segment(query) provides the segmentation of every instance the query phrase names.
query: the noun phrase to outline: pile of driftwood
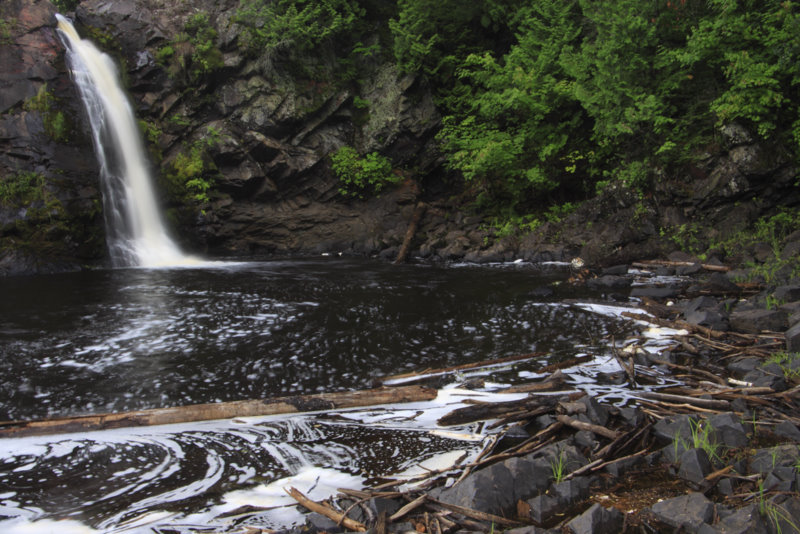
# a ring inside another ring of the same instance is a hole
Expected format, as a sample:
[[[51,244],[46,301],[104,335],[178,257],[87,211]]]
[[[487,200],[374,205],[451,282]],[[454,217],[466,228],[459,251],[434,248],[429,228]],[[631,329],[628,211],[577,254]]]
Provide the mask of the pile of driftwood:
[[[651,354],[649,363],[669,370],[684,385],[655,391],[639,388],[637,370],[643,365],[629,352],[614,355],[631,388],[631,395],[637,399],[638,411],[645,416],[635,421],[613,416],[605,426],[586,421],[586,403],[579,402],[585,393],[570,388],[568,377],[559,369],[553,369],[547,378],[533,383],[514,386],[506,391],[530,393],[525,398],[506,402],[477,403],[454,410],[437,421],[445,427],[483,420],[488,426],[501,429],[474,461],[439,471],[432,471],[412,480],[390,480],[366,490],[341,489],[340,495],[325,502],[313,502],[295,489],[287,491],[302,506],[329,518],[344,529],[359,531],[394,532],[412,527],[416,531],[436,534],[461,530],[482,531],[534,524],[521,501],[517,513],[506,517],[444,502],[431,492],[448,478],[457,484],[475,470],[517,456],[527,455],[579,431],[590,431],[598,440],[597,448],[587,452],[588,463],[560,476],[561,480],[594,473],[602,473],[614,464],[621,465],[654,452],[661,446],[652,433],[653,425],[661,419],[690,413],[702,420],[717,414],[733,413],[766,430],[786,421],[800,427],[798,399],[800,388],[797,378],[789,376],[789,387],[781,391],[765,386],[756,386],[732,376],[726,371],[725,362],[734,358],[753,357],[764,359],[783,346],[782,334],[776,333],[751,335],[733,332],[718,332],[656,315],[651,321],[672,328],[685,330],[687,334],[676,339],[669,361]],[[391,513],[370,513],[364,504],[377,499],[400,499],[405,504]],[[542,416],[550,416],[551,423],[510,446],[501,446],[508,434],[518,435],[517,428],[532,429]],[[729,466],[708,474],[702,484],[688,484],[685,489],[707,489],[722,477],[733,476]],[[461,370],[463,367],[420,372],[420,380]],[[697,355],[710,353],[715,356],[700,365]],[[657,303],[644,302],[649,311],[662,310]],[[469,367],[510,362],[514,358],[496,362],[482,362]],[[557,366],[565,368],[581,362],[575,359]],[[364,520],[351,519],[355,509]],[[403,375],[403,380],[414,380],[414,375]],[[566,524],[568,516],[557,527]]]

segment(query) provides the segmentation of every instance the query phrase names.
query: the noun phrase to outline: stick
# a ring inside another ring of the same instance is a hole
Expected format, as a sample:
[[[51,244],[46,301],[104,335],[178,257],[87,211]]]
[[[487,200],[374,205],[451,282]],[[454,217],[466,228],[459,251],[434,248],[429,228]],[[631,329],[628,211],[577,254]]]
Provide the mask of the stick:
[[[587,430],[608,438],[611,439],[616,439],[619,437],[619,433],[605,427],[576,420],[563,414],[556,417],[558,421],[573,428],[580,430]]]
[[[658,359],[650,359],[654,364],[663,365],[674,369],[678,369],[690,373],[695,373],[705,377],[721,385],[726,385],[725,379],[704,370],[692,368],[690,367],[681,365]]]
[[[119,428],[148,426],[233,418],[333,410],[337,409],[428,400],[434,399],[437,394],[436,390],[419,386],[407,386],[400,388],[383,388],[367,390],[306,395],[270,399],[248,400],[144,410],[120,413],[112,413],[41,420],[0,422],[0,438],[29,436]]]
[[[287,493],[300,504],[311,511],[318,513],[325,516],[342,525],[349,530],[362,532],[366,531],[365,526],[359,522],[355,521],[336,511],[322,504],[309,499],[294,487],[288,489],[284,488]]]
[[[714,410],[730,410],[730,402],[724,400],[704,399],[700,399],[687,396],[653,392],[642,391],[635,394],[635,396],[642,397],[648,399],[678,403],[683,403],[703,408]]]
[[[443,502],[428,495],[427,500],[435,504],[444,508],[468,517],[481,521],[487,521],[499,524],[511,526],[521,525],[519,522],[507,519],[506,518],[464,507]]]
[[[427,495],[423,494],[412,501],[408,503],[402,507],[389,518],[390,521],[393,522],[422,505],[424,504],[427,499]]]
[[[633,390],[637,388],[635,377],[635,368],[633,364],[633,359],[630,360],[630,365],[626,365],[623,361],[618,352],[616,346],[613,336],[612,335],[611,343],[611,347],[613,356],[618,364],[628,377],[630,386]]]

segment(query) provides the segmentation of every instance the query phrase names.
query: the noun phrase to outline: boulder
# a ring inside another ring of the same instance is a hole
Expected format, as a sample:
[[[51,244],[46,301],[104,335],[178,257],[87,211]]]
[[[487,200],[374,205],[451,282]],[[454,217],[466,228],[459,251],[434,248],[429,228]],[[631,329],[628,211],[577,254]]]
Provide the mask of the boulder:
[[[785,333],[786,350],[789,352],[800,352],[800,321],[788,329]]]
[[[713,520],[715,505],[701,493],[691,493],[687,495],[666,499],[653,505],[650,509],[654,517],[661,522],[676,529],[683,529],[689,532],[695,532],[705,523],[709,523]]]
[[[800,301],[800,285],[783,285],[776,288],[772,293],[773,297],[779,301],[786,302],[791,302]]]
[[[679,460],[680,466],[678,472],[679,477],[690,482],[696,486],[700,486],[704,481],[706,476],[711,473],[713,469],[708,455],[705,450],[698,448],[690,448],[681,455]]]
[[[782,438],[789,439],[796,442],[800,442],[800,429],[789,421],[783,421],[774,427],[773,431],[777,437]]]
[[[763,331],[782,331],[786,329],[788,318],[786,312],[779,310],[753,309],[754,310],[735,311],[731,313],[729,321],[732,329],[740,332],[752,334],[757,334]]]
[[[573,534],[601,534],[621,531],[624,521],[624,514],[615,508],[605,508],[596,503],[583,513],[570,521],[567,525],[567,531]]]
[[[698,534],[767,534],[768,530],[763,518],[756,505],[748,505],[723,518],[717,523],[713,525],[704,524],[697,530]]]
[[[497,515],[504,515],[515,507],[514,490],[515,485],[510,470],[502,463],[497,463],[477,471],[464,478],[461,482],[452,487],[439,492],[433,492],[434,496],[444,502],[473,509],[484,512]]]
[[[748,440],[745,429],[741,422],[741,417],[729,412],[713,415],[708,418],[708,424],[711,431],[710,439],[714,443],[718,444],[727,449],[737,448],[747,446]]]

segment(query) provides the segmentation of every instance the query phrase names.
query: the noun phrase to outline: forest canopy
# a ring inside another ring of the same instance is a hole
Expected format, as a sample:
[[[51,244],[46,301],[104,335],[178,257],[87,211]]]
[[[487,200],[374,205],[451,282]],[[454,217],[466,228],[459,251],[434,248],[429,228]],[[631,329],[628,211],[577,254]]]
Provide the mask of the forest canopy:
[[[523,213],[535,206],[589,197],[598,189],[616,183],[645,193],[660,176],[681,176],[720,144],[719,128],[735,122],[795,159],[800,148],[800,10],[796,1],[756,0],[487,0],[479,3],[460,0],[398,0],[394,3],[374,0],[242,0],[239,21],[249,27],[249,42],[259,48],[280,48],[289,43],[301,50],[333,42],[345,56],[362,46],[368,32],[381,34],[381,53],[393,57],[401,71],[425,76],[433,88],[444,120],[438,137],[449,168],[465,177],[483,207],[508,214]]]

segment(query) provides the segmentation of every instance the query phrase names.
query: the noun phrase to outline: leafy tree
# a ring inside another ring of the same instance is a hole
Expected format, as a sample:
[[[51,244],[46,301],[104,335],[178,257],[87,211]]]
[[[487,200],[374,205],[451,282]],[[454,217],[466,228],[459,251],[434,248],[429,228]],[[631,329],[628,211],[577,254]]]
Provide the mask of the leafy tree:
[[[471,53],[479,53],[485,50],[499,52],[507,48],[508,22],[514,11],[523,2],[512,0],[491,0],[480,2],[465,2],[461,0],[397,0],[398,14],[389,23],[394,42],[394,54],[401,71],[423,73],[436,78],[439,82],[447,84],[464,58]]]
[[[366,12],[359,4],[357,0],[275,0],[242,0],[236,15],[236,21],[246,28],[244,44],[253,54],[266,50],[280,50],[290,48],[300,51],[312,49],[321,43],[352,31]]]
[[[800,9],[797,2],[772,0],[761,2],[746,0],[711,0],[709,15],[701,20],[690,37],[685,52],[678,57],[685,66],[697,72],[701,81],[718,85],[722,88],[710,104],[710,109],[715,115],[719,124],[735,121],[742,121],[765,139],[782,138],[793,143],[795,152],[800,145],[800,121],[798,89],[800,82]]]
[[[440,138],[449,154],[449,165],[463,173],[466,179],[475,182],[481,191],[480,199],[491,204],[499,202],[501,209],[517,210],[534,196],[551,191],[575,174],[578,162],[585,163],[585,128],[586,116],[573,96],[574,81],[567,76],[560,63],[560,57],[573,47],[581,33],[575,4],[544,0],[517,12],[514,22],[517,28],[517,41],[503,57],[497,58],[488,53],[468,56],[458,74],[466,89],[463,95],[451,96],[449,103],[454,112],[445,119]]]

